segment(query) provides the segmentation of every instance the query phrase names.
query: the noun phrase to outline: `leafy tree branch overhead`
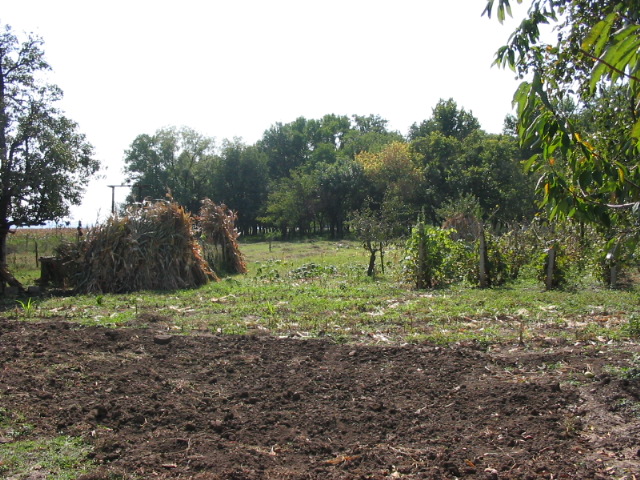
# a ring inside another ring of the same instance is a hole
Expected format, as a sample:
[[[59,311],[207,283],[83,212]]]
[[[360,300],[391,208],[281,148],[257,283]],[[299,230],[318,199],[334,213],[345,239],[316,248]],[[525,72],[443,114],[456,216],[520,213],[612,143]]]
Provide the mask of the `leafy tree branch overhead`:
[[[527,168],[539,174],[538,190],[551,217],[570,217],[608,227],[621,223],[629,224],[640,203],[640,172],[638,161],[640,146],[640,3],[636,0],[611,1],[567,0],[533,0],[526,17],[496,55],[496,64],[511,68],[523,81],[513,97],[518,113],[518,131],[521,141],[536,152],[527,163]],[[491,17],[495,12],[500,21],[512,13],[510,0],[488,0],[484,13]],[[540,29],[553,25],[553,42],[547,42]],[[576,108],[569,110],[565,108],[568,102],[575,103]]]

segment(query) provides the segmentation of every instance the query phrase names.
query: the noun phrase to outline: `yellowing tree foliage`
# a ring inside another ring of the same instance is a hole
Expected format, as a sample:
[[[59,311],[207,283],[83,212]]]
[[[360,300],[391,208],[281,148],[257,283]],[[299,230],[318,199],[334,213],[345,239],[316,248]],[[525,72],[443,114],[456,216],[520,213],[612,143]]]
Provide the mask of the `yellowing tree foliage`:
[[[416,193],[421,177],[419,170],[414,165],[409,145],[403,142],[395,141],[387,145],[380,151],[375,153],[365,152],[356,155],[356,159],[363,167],[366,177],[374,187],[377,192],[382,194],[389,193],[394,193],[407,201]]]

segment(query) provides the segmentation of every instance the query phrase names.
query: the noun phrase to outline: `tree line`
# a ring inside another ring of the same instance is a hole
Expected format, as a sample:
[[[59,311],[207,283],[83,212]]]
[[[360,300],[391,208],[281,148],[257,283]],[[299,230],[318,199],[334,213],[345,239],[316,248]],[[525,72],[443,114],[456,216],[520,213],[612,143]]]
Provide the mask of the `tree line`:
[[[428,119],[412,125],[406,136],[388,129],[388,121],[378,116],[325,116],[320,119],[299,118],[289,124],[274,123],[253,146],[236,139],[220,143],[188,128],[168,128],[136,137],[125,154],[125,175],[142,197],[163,198],[168,194],[194,212],[204,197],[227,205],[238,213],[238,228],[247,235],[270,229],[286,235],[323,230],[340,237],[352,219],[372,231],[382,225],[368,227],[371,218],[422,218],[435,225],[453,212],[468,209],[476,218],[498,224],[531,218],[538,209],[552,222],[563,220],[582,227],[590,224],[604,237],[613,260],[624,250],[632,252],[640,235],[640,167],[640,11],[637,0],[602,1],[580,0],[532,0],[527,15],[495,57],[495,64],[509,67],[523,80],[514,95],[517,118],[507,118],[502,135],[484,133],[476,119],[451,99],[438,102]],[[20,41],[7,24],[0,30],[0,285],[16,282],[7,269],[7,237],[17,228],[65,218],[71,205],[78,204],[89,179],[99,167],[89,143],[73,121],[56,107],[63,93],[56,85],[48,84],[43,73],[50,69],[44,57],[43,40],[32,34]],[[510,11],[510,0],[486,0],[485,14],[503,20]],[[540,31],[545,24],[554,25],[556,42],[548,42]],[[129,202],[142,200],[131,195]]]
[[[189,128],[163,128],[152,134],[142,134],[136,137],[124,156],[126,180],[133,186],[128,203],[169,195],[192,211],[197,211],[203,197],[224,204],[238,213],[238,229],[247,236],[267,230],[279,231],[283,237],[324,231],[334,237],[341,237],[348,228],[350,218],[366,207],[379,211],[386,205],[397,205],[396,214],[405,218],[407,229],[421,211],[433,223],[441,222],[443,209],[473,197],[484,216],[503,223],[531,218],[535,211],[532,180],[523,172],[522,165],[526,153],[519,148],[516,136],[508,128],[501,134],[490,134],[483,131],[477,119],[452,99],[438,101],[429,119],[412,124],[406,137],[388,128],[388,121],[376,115],[343,116],[328,114],[319,119],[298,118],[290,123],[274,123],[255,144],[249,145],[237,138],[216,143],[214,138],[207,137]]]

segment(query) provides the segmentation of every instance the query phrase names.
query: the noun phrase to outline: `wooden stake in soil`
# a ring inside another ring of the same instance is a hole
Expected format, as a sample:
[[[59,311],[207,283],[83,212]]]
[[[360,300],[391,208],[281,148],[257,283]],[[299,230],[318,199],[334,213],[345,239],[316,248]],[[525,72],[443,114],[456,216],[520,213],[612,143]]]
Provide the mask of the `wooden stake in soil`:
[[[554,274],[556,267],[556,252],[555,245],[551,245],[547,251],[547,259],[546,282],[546,289],[550,290],[554,288]]]

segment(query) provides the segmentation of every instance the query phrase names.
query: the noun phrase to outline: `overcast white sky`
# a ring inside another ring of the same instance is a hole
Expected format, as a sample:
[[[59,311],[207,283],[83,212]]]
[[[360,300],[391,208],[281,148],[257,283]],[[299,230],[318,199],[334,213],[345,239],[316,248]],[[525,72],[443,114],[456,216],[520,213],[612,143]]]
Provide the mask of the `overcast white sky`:
[[[405,135],[412,123],[427,119],[439,99],[453,98],[459,106],[472,111],[486,131],[499,134],[517,84],[512,72],[491,67],[495,50],[504,43],[515,25],[513,21],[502,24],[481,16],[486,0],[173,0],[88,1],[84,0],[0,0],[0,23],[9,24],[20,37],[30,31],[44,38],[46,57],[53,69],[49,79],[66,92],[61,107],[69,117],[78,122],[103,164],[103,178],[92,182],[82,207],[73,209],[72,221],[89,225],[110,212],[111,191],[106,185],[121,183],[124,152],[138,135],[169,126],[187,126],[218,140],[240,136],[251,145],[275,122],[289,123],[298,117],[319,118],[326,114],[377,114],[388,120],[391,128]]]

